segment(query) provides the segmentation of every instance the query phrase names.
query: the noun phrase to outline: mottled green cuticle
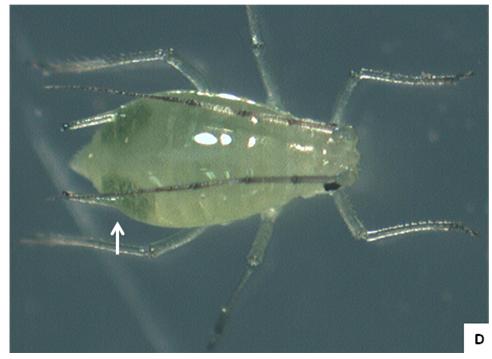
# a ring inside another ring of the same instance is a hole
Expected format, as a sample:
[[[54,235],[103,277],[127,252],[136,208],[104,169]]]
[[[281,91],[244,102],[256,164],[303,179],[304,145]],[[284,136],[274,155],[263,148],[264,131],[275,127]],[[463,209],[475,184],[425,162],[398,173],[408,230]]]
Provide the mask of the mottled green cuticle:
[[[121,210],[121,211],[134,218],[146,221],[150,217],[154,210],[155,204],[155,194],[137,194],[135,195],[123,196],[111,205]],[[125,194],[140,189],[131,180],[115,175],[107,175],[102,178],[102,193],[118,193]]]
[[[117,110],[117,120],[114,122],[107,125],[102,129],[101,136],[102,143],[125,143],[125,140],[131,136],[135,136],[139,131],[147,125],[152,115],[152,110],[145,100],[137,100]]]

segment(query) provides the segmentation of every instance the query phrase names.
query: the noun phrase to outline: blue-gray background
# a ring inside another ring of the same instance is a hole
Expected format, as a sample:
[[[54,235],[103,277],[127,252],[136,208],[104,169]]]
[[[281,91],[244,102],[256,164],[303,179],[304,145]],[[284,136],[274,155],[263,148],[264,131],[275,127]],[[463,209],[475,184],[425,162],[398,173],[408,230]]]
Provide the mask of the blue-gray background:
[[[353,240],[328,196],[292,202],[277,222],[265,263],[245,290],[229,324],[220,351],[463,351],[463,322],[487,322],[488,114],[488,7],[279,7],[263,9],[271,63],[287,108],[295,114],[328,121],[336,95],[346,81],[349,70],[367,67],[407,73],[453,73],[473,69],[477,76],[456,86],[439,89],[414,89],[363,83],[353,97],[347,116],[359,133],[362,157],[360,179],[351,191],[355,204],[369,229],[419,219],[461,219],[481,233],[475,240],[458,233],[417,235],[372,245]],[[67,208],[77,207],[87,224],[83,232],[107,238],[116,219],[127,231],[123,241],[144,243],[165,237],[174,231],[141,225],[113,210],[45,200],[64,189],[92,191],[91,185],[68,170],[67,162],[77,149],[89,140],[92,129],[60,134],[59,124],[113,108],[128,99],[85,93],[43,91],[41,86],[51,83],[87,84],[146,92],[190,87],[188,83],[166,66],[84,75],[45,77],[28,65],[34,60],[59,60],[174,47],[200,67],[211,81],[213,90],[263,100],[264,93],[250,50],[245,12],[243,7],[51,7],[13,6],[11,12],[11,351],[203,351],[221,304],[227,299],[242,272],[249,245],[256,230],[257,217],[211,230],[193,244],[157,260],[119,257],[81,249],[21,246],[18,239],[37,233],[80,233]],[[69,188],[60,188],[51,179],[69,179]],[[54,164],[56,171],[47,171],[41,161]]]

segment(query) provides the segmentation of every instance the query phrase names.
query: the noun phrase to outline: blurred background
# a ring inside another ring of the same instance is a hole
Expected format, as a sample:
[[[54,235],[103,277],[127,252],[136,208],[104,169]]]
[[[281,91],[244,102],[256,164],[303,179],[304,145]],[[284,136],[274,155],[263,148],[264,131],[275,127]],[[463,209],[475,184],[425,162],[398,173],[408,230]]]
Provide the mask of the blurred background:
[[[419,219],[461,220],[481,233],[477,239],[458,233],[421,234],[370,244],[352,239],[329,196],[291,202],[278,220],[265,262],[242,295],[218,351],[334,352],[458,352],[463,350],[463,323],[488,321],[488,222],[488,10],[486,6],[277,6],[261,8],[269,59],[286,108],[295,115],[329,121],[335,98],[346,82],[349,70],[367,67],[410,74],[474,71],[476,76],[455,86],[438,89],[414,89],[363,83],[354,94],[346,116],[360,136],[360,179],[350,191],[362,220],[371,229]],[[220,306],[227,300],[240,277],[259,219],[252,218],[223,227],[215,227],[190,245],[158,259],[148,260],[72,248],[26,246],[18,242],[36,233],[87,234],[107,239],[116,219],[123,225],[128,243],[147,243],[174,234],[173,230],[142,225],[112,210],[50,199],[64,189],[93,193],[92,185],[69,170],[68,161],[79,148],[90,140],[95,128],[61,134],[60,124],[112,109],[129,99],[82,92],[55,92],[42,90],[45,84],[81,84],[144,92],[192,88],[181,76],[164,64],[81,75],[43,76],[31,63],[108,55],[173,47],[203,71],[215,92],[228,92],[262,102],[265,96],[251,51],[245,8],[237,6],[11,6],[11,352],[101,352],[204,351]]]

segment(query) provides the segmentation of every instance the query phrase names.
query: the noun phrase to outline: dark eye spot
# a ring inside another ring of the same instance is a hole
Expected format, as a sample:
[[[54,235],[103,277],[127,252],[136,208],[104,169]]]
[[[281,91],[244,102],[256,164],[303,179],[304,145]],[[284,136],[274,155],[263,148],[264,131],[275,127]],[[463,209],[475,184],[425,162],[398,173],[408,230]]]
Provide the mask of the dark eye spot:
[[[327,191],[334,191],[340,188],[342,186],[338,183],[336,182],[333,182],[329,183],[325,183],[323,186],[326,192]]]

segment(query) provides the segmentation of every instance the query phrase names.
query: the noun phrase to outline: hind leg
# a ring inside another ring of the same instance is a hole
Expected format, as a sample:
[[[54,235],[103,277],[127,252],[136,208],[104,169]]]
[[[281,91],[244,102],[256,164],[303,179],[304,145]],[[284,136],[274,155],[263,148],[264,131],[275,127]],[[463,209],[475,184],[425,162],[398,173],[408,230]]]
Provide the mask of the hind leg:
[[[200,227],[195,229],[180,231],[167,238],[145,245],[134,245],[127,243],[121,243],[119,249],[121,255],[135,256],[152,258],[166,254],[190,243],[204,233],[208,227]],[[28,238],[21,240],[21,243],[38,245],[59,246],[66,246],[86,248],[102,251],[115,252],[115,242],[110,240],[100,240],[89,237],[68,235],[51,234],[49,235],[40,235],[33,238]]]

